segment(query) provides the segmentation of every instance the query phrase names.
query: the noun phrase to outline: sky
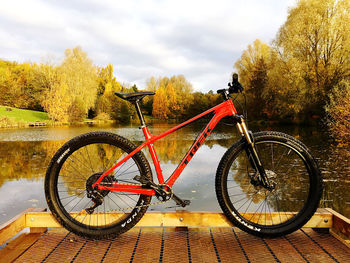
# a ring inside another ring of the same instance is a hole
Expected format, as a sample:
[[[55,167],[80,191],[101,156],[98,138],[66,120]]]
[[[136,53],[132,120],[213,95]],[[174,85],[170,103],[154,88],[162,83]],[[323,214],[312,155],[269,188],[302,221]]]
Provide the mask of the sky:
[[[151,77],[168,77],[181,74],[192,84],[195,91],[208,92],[226,87],[231,73],[235,71],[234,64],[245,49],[257,39],[270,43],[275,37],[280,27],[286,20],[289,7],[294,7],[296,0],[142,0],[18,0],[1,0],[0,9],[0,59],[21,62],[44,63],[48,62],[58,64],[62,61],[65,49],[81,46],[96,66],[114,65],[114,76],[119,82],[132,85],[136,84],[140,90],[146,89],[147,80]]]

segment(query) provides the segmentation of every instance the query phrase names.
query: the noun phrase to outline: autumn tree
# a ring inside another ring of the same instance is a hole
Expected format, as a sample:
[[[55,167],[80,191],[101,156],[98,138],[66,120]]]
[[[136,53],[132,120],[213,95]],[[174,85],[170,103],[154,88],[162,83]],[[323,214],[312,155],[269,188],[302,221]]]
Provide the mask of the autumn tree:
[[[96,68],[86,54],[80,47],[78,47],[71,49],[66,49],[65,53],[65,57],[61,65],[57,67],[58,81],[50,87],[46,94],[46,98],[43,104],[50,117],[53,119],[61,121],[74,121],[81,120],[87,116],[89,109],[94,107],[96,98],[98,84],[97,81],[97,72]]]
[[[153,77],[147,82],[147,89],[151,91],[155,91],[156,93],[154,97],[148,96],[150,97],[145,98],[144,102],[146,110],[149,112],[149,108],[152,104],[152,112],[153,116],[160,116],[156,118],[166,119],[185,118],[188,116],[189,110],[193,101],[192,86],[182,75],[178,75],[170,78],[166,77],[161,77],[157,79]],[[160,105],[161,101],[163,101],[163,105]],[[161,113],[160,108],[164,109]],[[162,88],[162,91],[157,91]]]
[[[293,81],[285,84],[285,88],[291,87],[298,92],[300,101],[303,105],[303,111],[307,113],[320,113],[334,88],[341,80],[350,76],[350,2],[347,0],[300,0],[295,8],[290,9],[287,20],[280,30],[276,40],[276,46],[281,55],[281,59],[287,63],[287,67],[293,66],[290,74]]]
[[[161,87],[156,90],[156,94],[154,95],[153,106],[153,111],[152,113],[154,117],[160,119],[160,120],[164,120],[168,119],[168,102],[165,89],[164,87]]]
[[[114,93],[116,92],[120,92],[122,88],[120,84],[116,79],[113,73],[113,65],[110,64],[105,67],[98,68],[98,90],[97,95],[96,106],[95,110],[97,115],[107,114],[108,118],[117,119],[117,118],[121,108],[120,101]]]
[[[257,39],[252,45],[248,45],[248,49],[244,50],[239,60],[236,61],[235,66],[238,71],[240,81],[244,87],[247,95],[248,101],[248,108],[250,109],[249,113],[255,116],[261,116],[263,112],[267,112],[267,102],[264,96],[266,92],[268,81],[268,72],[271,67],[271,63],[272,49],[266,44]]]
[[[170,81],[166,87],[167,96],[168,106],[168,114],[167,114],[169,118],[174,119],[178,116],[180,109],[179,103],[178,100],[177,95],[174,88],[172,83]]]
[[[350,144],[350,80],[343,80],[334,88],[333,92],[330,97],[330,101],[326,107],[326,110],[328,114],[328,123],[331,131],[337,140],[343,143]]]
[[[12,62],[0,60],[0,104],[24,109],[38,110],[42,109],[41,105],[41,101],[43,90],[34,85],[35,77],[35,73],[37,66],[36,64],[28,63],[24,63],[20,64],[16,62]]]
[[[242,81],[247,91],[248,100],[250,109],[255,107],[254,113],[261,107],[265,108],[265,113],[270,116],[299,120],[307,119],[315,115],[324,115],[324,107],[327,103],[334,89],[341,81],[350,78],[350,2],[346,0],[299,0],[296,7],[290,9],[287,20],[281,27],[274,42],[272,48],[258,41],[249,45],[235,65]]]

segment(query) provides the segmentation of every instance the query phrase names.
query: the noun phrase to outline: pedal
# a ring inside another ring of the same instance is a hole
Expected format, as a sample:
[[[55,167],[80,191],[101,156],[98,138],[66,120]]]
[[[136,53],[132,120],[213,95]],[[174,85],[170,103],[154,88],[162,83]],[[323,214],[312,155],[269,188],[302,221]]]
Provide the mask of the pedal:
[[[178,205],[182,207],[187,207],[185,206],[190,205],[191,201],[189,200],[184,200],[180,198],[174,194],[173,193],[172,198],[175,202]]]

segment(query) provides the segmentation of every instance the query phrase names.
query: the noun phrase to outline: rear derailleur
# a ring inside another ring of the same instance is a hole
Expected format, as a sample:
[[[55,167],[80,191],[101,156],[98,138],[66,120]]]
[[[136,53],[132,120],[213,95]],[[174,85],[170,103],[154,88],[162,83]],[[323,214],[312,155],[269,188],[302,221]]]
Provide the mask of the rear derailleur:
[[[86,183],[86,185],[87,197],[91,199],[93,203],[94,204],[84,210],[89,214],[92,214],[96,208],[102,204],[104,200],[104,197],[107,196],[110,191],[108,190],[100,190],[99,191],[98,186],[92,187],[93,184],[99,179],[102,174],[103,173],[96,173],[89,177]],[[106,184],[110,184],[114,182],[114,177],[112,176],[107,176],[102,180],[101,185]]]

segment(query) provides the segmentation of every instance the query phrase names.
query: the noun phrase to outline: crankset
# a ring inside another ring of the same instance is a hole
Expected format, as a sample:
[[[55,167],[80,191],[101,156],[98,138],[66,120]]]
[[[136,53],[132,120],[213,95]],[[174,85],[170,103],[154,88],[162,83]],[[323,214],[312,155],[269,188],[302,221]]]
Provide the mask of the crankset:
[[[160,184],[158,185],[150,181],[146,178],[139,176],[135,176],[134,180],[141,182],[144,186],[145,187],[153,189],[158,200],[165,202],[171,199],[175,200],[176,205],[183,207],[184,207],[191,204],[190,200],[184,200],[174,194],[171,187],[165,184]]]

